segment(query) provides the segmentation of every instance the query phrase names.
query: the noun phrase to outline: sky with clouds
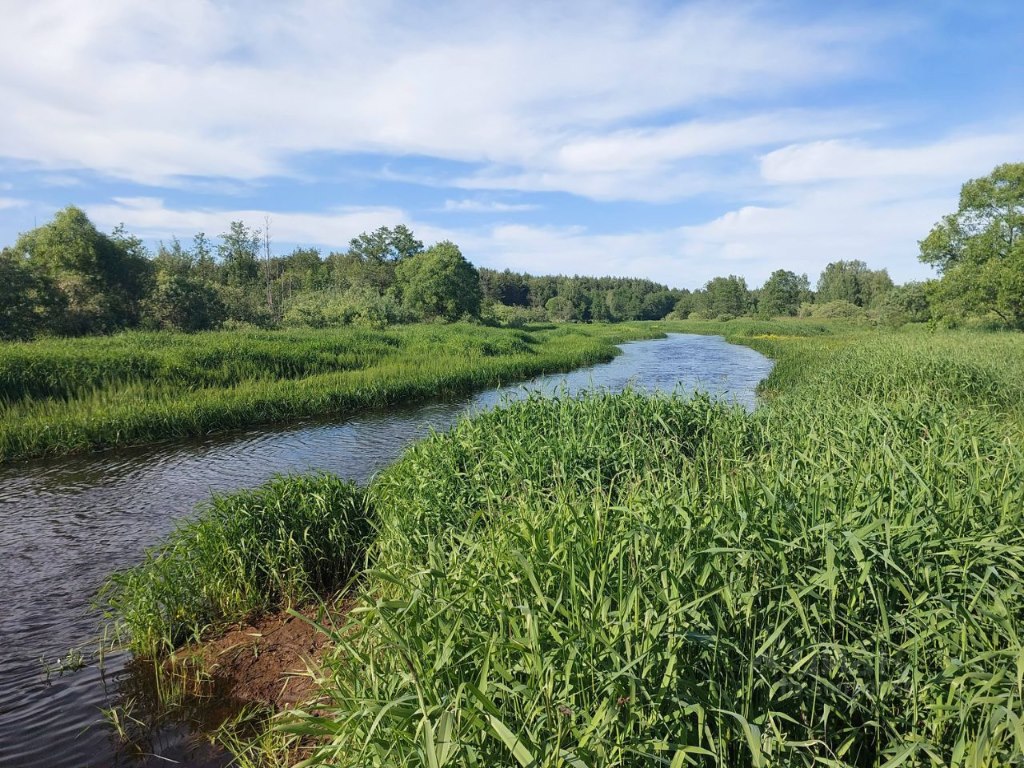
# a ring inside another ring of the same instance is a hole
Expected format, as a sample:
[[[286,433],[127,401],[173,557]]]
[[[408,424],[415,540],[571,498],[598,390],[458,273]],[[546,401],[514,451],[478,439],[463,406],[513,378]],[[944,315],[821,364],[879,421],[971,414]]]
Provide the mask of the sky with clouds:
[[[283,253],[298,245],[340,250],[359,232],[404,222],[426,243],[451,238],[475,265],[537,273],[640,276],[695,289],[715,275],[740,274],[754,287],[779,267],[815,277],[829,261],[858,258],[904,282],[930,276],[917,259],[917,243],[940,216],[955,209],[960,185],[1003,162],[1024,162],[1024,25],[1017,0],[898,2],[444,2],[298,0],[285,3],[195,0],[151,4],[134,0],[0,0],[0,243],[8,244],[67,204],[79,205],[105,231],[121,223],[151,243],[223,233],[234,219],[262,228],[268,219],[275,249]]]

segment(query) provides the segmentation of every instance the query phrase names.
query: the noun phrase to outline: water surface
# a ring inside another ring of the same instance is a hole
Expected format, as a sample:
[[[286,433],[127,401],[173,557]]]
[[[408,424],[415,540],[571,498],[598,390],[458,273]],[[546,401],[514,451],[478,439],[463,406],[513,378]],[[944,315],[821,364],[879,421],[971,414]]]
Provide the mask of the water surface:
[[[127,673],[123,657],[114,657],[69,675],[46,677],[40,656],[51,666],[74,647],[87,647],[98,631],[99,619],[90,606],[92,596],[111,571],[139,562],[145,547],[156,543],[211,493],[256,486],[276,474],[323,470],[363,483],[394,459],[412,441],[434,430],[444,430],[465,413],[488,408],[531,391],[574,393],[588,388],[702,391],[754,408],[756,384],[769,373],[772,363],[757,352],[714,337],[675,334],[666,339],[623,344],[623,353],[610,363],[460,398],[362,414],[340,421],[316,421],[222,433],[215,436],[59,459],[0,466],[0,582],[5,600],[0,615],[0,766],[111,766],[222,765],[225,758],[207,746],[201,735],[176,725],[153,729],[142,755],[124,753],[99,714],[140,682]]]

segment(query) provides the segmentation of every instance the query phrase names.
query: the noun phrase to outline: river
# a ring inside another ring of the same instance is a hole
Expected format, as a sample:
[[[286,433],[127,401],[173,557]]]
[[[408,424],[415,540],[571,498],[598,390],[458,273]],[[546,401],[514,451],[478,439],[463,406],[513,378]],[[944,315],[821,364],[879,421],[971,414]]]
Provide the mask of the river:
[[[4,600],[0,612],[0,766],[88,767],[93,766],[218,766],[225,758],[207,745],[196,727],[150,724],[141,754],[123,748],[100,712],[139,685],[138,675],[131,675],[122,656],[109,656],[100,663],[91,655],[101,622],[90,603],[97,589],[112,571],[139,562],[145,547],[156,543],[211,493],[256,486],[276,474],[321,469],[363,483],[396,458],[409,443],[433,430],[442,430],[467,413],[487,409],[529,391],[574,393],[589,388],[701,391],[754,408],[756,384],[770,372],[773,363],[750,348],[732,345],[717,337],[673,334],[669,338],[624,344],[622,354],[609,363],[457,399],[360,414],[340,421],[312,421],[223,433],[214,436],[51,460],[0,465],[0,583]],[[51,669],[75,647],[85,650],[85,668],[63,674]]]

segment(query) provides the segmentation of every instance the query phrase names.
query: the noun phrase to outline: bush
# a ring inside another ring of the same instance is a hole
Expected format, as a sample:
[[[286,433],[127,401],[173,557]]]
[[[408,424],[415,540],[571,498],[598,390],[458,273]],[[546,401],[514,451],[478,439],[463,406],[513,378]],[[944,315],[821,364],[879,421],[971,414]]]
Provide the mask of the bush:
[[[837,300],[821,304],[805,304],[801,306],[801,316],[819,319],[866,320],[868,316],[865,310],[846,300]]]

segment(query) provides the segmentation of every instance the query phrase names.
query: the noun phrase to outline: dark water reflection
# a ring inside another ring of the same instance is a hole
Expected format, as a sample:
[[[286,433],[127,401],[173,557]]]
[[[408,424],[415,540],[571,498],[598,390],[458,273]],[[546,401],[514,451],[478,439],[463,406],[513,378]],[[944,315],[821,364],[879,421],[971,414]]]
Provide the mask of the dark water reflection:
[[[52,662],[96,637],[99,621],[89,602],[109,572],[137,563],[145,547],[155,543],[212,492],[257,486],[275,474],[322,469],[362,483],[396,458],[407,444],[432,430],[443,430],[468,411],[485,409],[530,390],[574,392],[589,388],[621,389],[628,384],[646,390],[700,390],[753,407],[755,386],[771,370],[771,362],[749,348],[730,345],[716,337],[674,335],[667,339],[626,344],[613,362],[569,374],[543,377],[513,389],[487,391],[463,398],[363,414],[338,423],[313,422],[219,434],[210,438],[171,442],[148,447],[0,467],[0,582],[4,599],[0,617],[0,766],[40,766],[179,765],[216,765],[224,761],[198,737],[179,727],[154,732],[147,756],[123,752],[99,713],[117,700],[119,686],[130,684],[123,658],[113,657],[69,675],[45,677],[40,656]]]

